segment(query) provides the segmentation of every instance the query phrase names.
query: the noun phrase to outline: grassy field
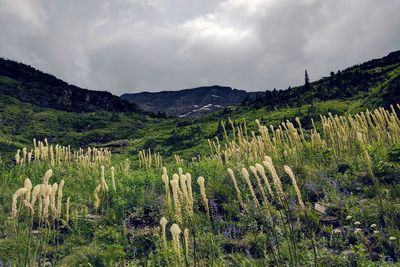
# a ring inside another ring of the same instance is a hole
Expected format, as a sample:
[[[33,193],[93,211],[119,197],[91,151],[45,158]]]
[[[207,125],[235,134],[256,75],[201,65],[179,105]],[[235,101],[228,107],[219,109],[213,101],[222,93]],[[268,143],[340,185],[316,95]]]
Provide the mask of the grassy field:
[[[129,114],[104,112],[77,114],[39,108],[5,97],[0,105],[3,136],[1,141],[3,152],[0,164],[0,260],[20,266],[391,266],[399,261],[400,245],[400,122],[397,116],[398,108],[359,113],[363,108],[361,101],[332,101],[276,110],[237,108],[197,120],[159,119]],[[78,150],[79,146],[88,144],[103,148]],[[138,157],[140,148],[147,152]]]

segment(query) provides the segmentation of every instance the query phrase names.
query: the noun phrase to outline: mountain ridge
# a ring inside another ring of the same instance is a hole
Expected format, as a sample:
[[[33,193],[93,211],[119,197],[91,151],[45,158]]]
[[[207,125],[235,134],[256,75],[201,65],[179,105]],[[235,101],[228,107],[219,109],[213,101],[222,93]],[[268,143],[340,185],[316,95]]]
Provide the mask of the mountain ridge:
[[[205,113],[230,106],[239,104],[244,100],[251,95],[263,94],[263,92],[249,92],[227,86],[215,85],[204,86],[173,91],[147,92],[133,93],[126,93],[121,95],[121,98],[137,104],[141,109],[155,113],[164,112],[169,116],[182,117],[199,117]]]
[[[106,99],[98,105],[92,101],[93,107],[79,108],[85,102],[78,98],[76,105],[57,106],[50,101],[59,101],[57,94],[51,95],[53,91],[49,83],[56,87],[56,92],[60,91],[58,86],[65,84],[58,79],[45,83],[39,79],[52,80],[54,76],[44,77],[39,71],[27,75],[20,70],[15,73],[6,73],[1,67],[0,86],[9,90],[8,95],[0,92],[0,131],[3,135],[0,139],[0,148],[13,154],[17,145],[20,149],[23,144],[28,145],[33,138],[46,138],[50,141],[79,146],[100,146],[114,141],[129,140],[129,153],[136,154],[138,149],[149,149],[171,155],[179,151],[190,157],[196,156],[200,148],[206,149],[208,144],[200,140],[224,135],[222,124],[228,125],[231,118],[234,125],[238,125],[243,118],[247,121],[249,127],[255,127],[255,118],[272,126],[277,123],[299,117],[303,125],[309,127],[310,118],[317,118],[319,114],[351,112],[356,112],[367,109],[371,110],[383,104],[387,105],[399,103],[400,75],[400,52],[394,52],[384,59],[373,60],[364,65],[360,64],[312,83],[310,89],[302,86],[278,92],[270,91],[254,93],[248,93],[243,90],[236,90],[226,86],[211,86],[216,91],[214,98],[210,87],[202,87],[196,91],[203,98],[206,92],[211,92],[205,98],[203,106],[194,107],[190,101],[198,99],[194,97],[181,100],[178,105],[191,104],[195,114],[182,113],[184,118],[164,118],[160,116],[142,116],[150,113],[140,113],[125,112],[123,108],[114,108],[106,105],[110,94],[106,92]],[[233,96],[232,92],[242,97],[246,95],[246,99],[237,105],[224,107],[216,107],[220,99],[227,100],[225,95]],[[41,99],[26,100],[22,97],[35,97],[42,92],[40,85],[47,85],[44,95],[40,95],[46,102],[37,104]],[[175,102],[180,91],[166,92],[172,94]],[[156,93],[142,93],[142,95],[153,97]],[[183,90],[183,93],[193,92],[193,89]],[[24,90],[22,96],[15,89]],[[105,92],[90,91],[95,94],[100,94]],[[121,103],[128,103],[114,96]],[[33,71],[30,67],[21,70]],[[66,99],[75,102],[75,97]],[[188,118],[202,116],[201,119]],[[329,83],[333,86],[324,86]],[[322,88],[319,84],[325,84]]]
[[[280,107],[299,106],[317,101],[356,98],[364,98],[375,106],[380,105],[388,106],[392,102],[400,102],[398,91],[400,87],[400,50],[391,52],[384,57],[370,60],[347,68],[336,73],[331,72],[329,76],[309,83],[309,87],[302,85],[282,90],[269,90],[257,92],[249,92],[227,86],[215,85],[190,88],[174,91],[127,93],[117,96],[105,91],[98,91],[85,89],[69,84],[54,76],[43,72],[25,64],[3,58],[0,58],[0,94],[12,96],[21,101],[42,107],[51,108],[73,112],[112,111],[110,112],[132,112],[140,114],[149,114],[153,113],[163,117],[167,115],[173,117],[200,117],[207,113],[237,105],[253,107],[268,107],[273,109]]]
[[[365,102],[372,102],[373,106],[382,105],[386,107],[393,101],[400,102],[398,91],[400,87],[400,50],[390,52],[385,56],[367,61],[336,72],[331,72],[329,76],[317,80],[306,85],[299,85],[285,89],[254,92],[249,92],[232,88],[227,86],[213,85],[175,91],[128,93],[121,95],[121,98],[137,104],[142,109],[156,113],[163,112],[170,116],[179,117],[199,117],[208,112],[239,104],[255,108],[266,107],[274,109],[279,107],[298,106],[305,104],[310,104],[316,101],[321,101],[354,98],[366,98]],[[209,98],[215,94],[216,89],[220,89],[220,102]]]
[[[264,96],[257,98],[244,101],[243,105],[255,107],[266,107],[275,108],[289,106],[300,106],[306,104],[310,104],[316,101],[322,101],[355,98],[364,98],[364,102],[368,105],[377,107],[381,105],[388,108],[390,104],[400,102],[399,92],[400,88],[400,50],[391,52],[385,56],[380,58],[374,59],[337,71],[336,73],[332,71],[329,76],[320,79],[310,83],[281,90],[267,90]]]
[[[84,89],[74,85],[69,84],[54,76],[36,69],[28,65],[0,57],[0,93],[14,97],[21,101],[33,104],[41,107],[52,108],[74,112],[89,112],[103,110],[121,112],[130,112],[141,113],[140,109],[136,104],[130,103],[106,91],[99,91]]]

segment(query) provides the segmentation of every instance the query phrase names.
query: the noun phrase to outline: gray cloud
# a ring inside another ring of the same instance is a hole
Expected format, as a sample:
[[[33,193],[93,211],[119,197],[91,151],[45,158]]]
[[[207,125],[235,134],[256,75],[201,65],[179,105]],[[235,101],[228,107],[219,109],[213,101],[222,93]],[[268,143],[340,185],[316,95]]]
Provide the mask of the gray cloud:
[[[87,88],[111,91],[116,94],[127,92],[169,90],[216,84],[227,85],[251,91],[286,87],[303,83],[303,69],[307,69],[312,79],[317,79],[331,72],[376,57],[380,57],[391,51],[400,49],[400,15],[400,0],[338,0],[334,1],[312,0],[109,0],[62,1],[44,0],[0,0],[0,56],[18,60],[55,75],[68,82]]]

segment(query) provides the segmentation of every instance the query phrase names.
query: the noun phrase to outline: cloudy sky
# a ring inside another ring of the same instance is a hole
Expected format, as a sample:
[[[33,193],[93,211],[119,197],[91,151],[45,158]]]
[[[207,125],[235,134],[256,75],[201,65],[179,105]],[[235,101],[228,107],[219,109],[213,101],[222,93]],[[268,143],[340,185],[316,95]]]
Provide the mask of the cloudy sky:
[[[0,0],[0,56],[17,60],[53,74],[70,83],[90,89],[107,90],[117,94],[128,92],[170,90],[217,84],[230,86],[251,91],[286,87],[303,83],[304,69],[308,70],[311,80],[315,80],[334,71],[374,58],[383,56],[391,51],[400,49],[400,0],[186,0]]]

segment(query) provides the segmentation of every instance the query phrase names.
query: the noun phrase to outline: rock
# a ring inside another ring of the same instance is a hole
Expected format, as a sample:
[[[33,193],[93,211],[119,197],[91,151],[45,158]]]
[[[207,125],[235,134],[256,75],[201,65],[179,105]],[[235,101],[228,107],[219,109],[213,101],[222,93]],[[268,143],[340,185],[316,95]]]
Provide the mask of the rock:
[[[86,216],[86,220],[87,219],[90,221],[94,221],[92,222],[98,221],[103,217],[100,215],[91,214],[87,214]],[[78,217],[80,217],[79,215]]]
[[[330,225],[339,226],[340,222],[338,217],[334,216],[325,216],[325,217],[321,219],[321,223],[328,225]]]
[[[102,145],[102,147],[117,147],[115,148],[122,147],[126,147],[130,145],[129,141],[125,139],[123,140],[118,140],[107,143]]]
[[[342,233],[342,229],[340,228],[336,228],[332,230],[332,234],[335,235],[341,235]]]
[[[323,204],[320,202],[316,202],[314,205],[314,209],[322,214],[326,214],[327,207]]]
[[[38,230],[33,230],[31,231],[32,235],[36,235],[34,236],[39,235],[40,231]],[[0,264],[0,266],[1,266],[1,265]]]
[[[342,255],[349,256],[353,255],[355,253],[353,251],[348,249],[349,250],[346,250],[342,251]]]

